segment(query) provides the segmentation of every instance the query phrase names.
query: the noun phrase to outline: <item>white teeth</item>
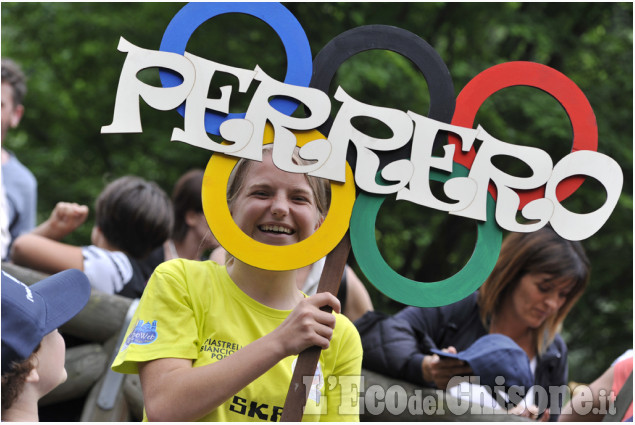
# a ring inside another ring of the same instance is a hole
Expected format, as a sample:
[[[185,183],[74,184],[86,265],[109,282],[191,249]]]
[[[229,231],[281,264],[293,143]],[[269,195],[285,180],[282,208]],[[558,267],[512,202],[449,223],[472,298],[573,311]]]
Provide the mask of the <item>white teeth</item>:
[[[282,226],[274,225],[264,225],[259,228],[263,231],[278,233],[292,234],[292,230],[288,228]]]

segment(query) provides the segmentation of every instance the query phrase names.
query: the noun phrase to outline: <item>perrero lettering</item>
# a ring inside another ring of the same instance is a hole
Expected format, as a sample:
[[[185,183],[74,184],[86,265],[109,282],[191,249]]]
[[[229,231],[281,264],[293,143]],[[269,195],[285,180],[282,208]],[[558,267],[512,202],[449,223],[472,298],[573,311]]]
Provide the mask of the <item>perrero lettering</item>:
[[[143,99],[149,106],[159,110],[174,109],[186,101],[183,129],[174,128],[171,139],[232,156],[261,161],[261,148],[265,128],[269,123],[274,129],[273,158],[275,165],[288,172],[303,173],[340,182],[345,180],[346,155],[350,142],[356,147],[357,157],[354,179],[357,187],[366,192],[384,195],[395,194],[397,198],[460,216],[485,221],[488,187],[492,183],[497,190],[496,221],[503,229],[519,232],[536,231],[548,223],[563,237],[572,240],[587,239],[601,228],[617,204],[623,183],[623,176],[619,163],[604,154],[589,150],[573,151],[554,165],[549,155],[541,149],[507,143],[493,137],[480,126],[475,129],[445,123],[415,113],[366,104],[355,100],[339,87],[333,97],[341,104],[327,138],[313,140],[301,148],[301,155],[315,162],[302,167],[291,162],[291,152],[297,143],[293,132],[315,129],[325,122],[331,109],[331,101],[325,93],[317,89],[288,84],[274,80],[257,66],[252,70],[237,68],[213,62],[188,53],[183,54],[143,49],[121,38],[118,50],[128,53],[122,69],[115,104],[113,122],[102,128],[102,133],[142,132],[139,100]],[[229,144],[220,144],[210,139],[205,130],[204,116],[207,110],[228,113],[232,92],[232,86],[221,87],[221,97],[217,99],[206,98],[212,78],[217,71],[232,74],[238,79],[240,92],[245,92],[254,81],[259,82],[244,118],[228,119],[220,125],[220,134]],[[571,176],[587,176],[595,178],[606,190],[606,201],[602,207],[588,214],[573,213],[562,206],[555,192],[559,184]],[[443,202],[432,195],[429,176],[435,169],[451,173],[457,145],[463,153],[470,151],[476,140],[482,141],[467,176],[448,179],[443,191],[455,203]],[[154,67],[168,69],[181,74],[182,82],[175,87],[156,87],[145,84],[136,77],[140,70]],[[382,122],[392,130],[393,136],[387,139],[376,139],[357,130],[352,123],[356,117],[370,117]],[[269,99],[280,96],[297,100],[312,112],[306,118],[291,117],[280,112],[269,103]],[[500,155],[516,158],[529,166],[533,173],[528,177],[518,177],[506,173],[495,166],[491,159]],[[381,175],[389,184],[379,185],[375,181],[380,161],[378,152],[394,151],[409,143],[411,147],[411,158],[397,160],[383,167]],[[520,202],[518,192],[545,186],[544,197],[532,201],[521,209],[523,216],[532,221],[522,224],[517,222],[516,215]],[[459,143],[445,146],[443,157],[432,157],[433,141],[440,130],[458,137]]]

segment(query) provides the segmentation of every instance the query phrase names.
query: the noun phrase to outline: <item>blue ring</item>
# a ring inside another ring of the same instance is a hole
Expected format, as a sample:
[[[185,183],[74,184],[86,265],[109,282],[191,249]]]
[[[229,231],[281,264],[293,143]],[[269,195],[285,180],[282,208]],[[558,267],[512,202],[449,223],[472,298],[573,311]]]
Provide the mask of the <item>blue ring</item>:
[[[173,18],[165,30],[160,47],[161,51],[184,54],[187,43],[195,30],[202,24],[213,17],[227,13],[242,13],[251,15],[262,20],[274,29],[283,43],[287,57],[287,72],[284,83],[299,86],[308,87],[312,73],[312,56],[307,36],[299,22],[291,12],[279,3],[224,3],[208,2],[201,3],[196,2],[186,4]],[[244,118],[245,113],[232,113],[228,114],[207,110],[205,114],[205,128],[208,133],[219,135],[219,127],[225,120],[237,118]],[[271,101],[271,105],[280,112],[289,115],[298,107],[298,103],[286,98],[276,98]],[[181,84],[182,78],[177,74],[164,70],[160,70],[160,77],[163,87],[173,87]],[[176,110],[184,117],[185,106],[181,105]]]

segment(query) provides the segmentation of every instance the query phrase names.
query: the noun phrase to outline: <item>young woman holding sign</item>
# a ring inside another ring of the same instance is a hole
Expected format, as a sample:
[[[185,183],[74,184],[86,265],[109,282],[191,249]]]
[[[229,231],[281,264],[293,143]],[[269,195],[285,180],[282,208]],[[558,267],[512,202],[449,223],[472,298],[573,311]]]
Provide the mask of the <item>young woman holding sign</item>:
[[[232,257],[224,267],[210,261],[171,260],[159,266],[149,282],[121,349],[113,365],[114,371],[140,374],[145,404],[145,415],[149,420],[172,421],[200,420],[217,421],[279,420],[289,387],[297,353],[315,344],[323,349],[315,376],[306,378],[311,385],[303,420],[358,420],[358,406],[346,410],[346,402],[356,397],[353,381],[343,382],[332,377],[352,376],[359,380],[362,358],[361,343],[355,327],[343,315],[323,312],[319,307],[330,306],[339,314],[340,302],[328,292],[306,297],[297,289],[295,271],[271,271],[255,267]],[[254,240],[270,245],[290,245],[308,238],[321,224],[329,207],[323,180],[280,170],[273,164],[271,150],[264,148],[262,162],[240,160],[234,170],[228,186],[228,204],[234,221],[242,231]],[[303,163],[296,150],[294,162]]]

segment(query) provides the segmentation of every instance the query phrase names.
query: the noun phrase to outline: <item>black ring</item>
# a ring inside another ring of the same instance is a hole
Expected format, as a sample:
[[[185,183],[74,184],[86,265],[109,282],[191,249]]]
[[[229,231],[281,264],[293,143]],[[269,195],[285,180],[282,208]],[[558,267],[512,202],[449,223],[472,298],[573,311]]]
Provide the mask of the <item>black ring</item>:
[[[411,60],[422,73],[427,83],[430,96],[429,118],[446,123],[450,123],[454,113],[456,99],[451,75],[446,65],[437,52],[424,40],[412,32],[396,27],[384,25],[366,25],[349,30],[332,39],[316,56],[313,63],[313,75],[310,83],[310,87],[316,88],[328,94],[330,84],[337,70],[344,61],[356,54],[364,51],[376,49],[390,50],[400,54]],[[377,152],[380,156],[382,166],[398,159],[408,159],[410,155],[410,143],[398,150],[385,152]],[[332,124],[332,120],[328,119],[318,130],[327,136]],[[438,134],[434,145],[446,144]],[[351,165],[355,164],[355,160],[348,160]],[[347,159],[352,150],[348,149]]]

